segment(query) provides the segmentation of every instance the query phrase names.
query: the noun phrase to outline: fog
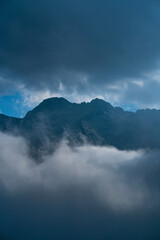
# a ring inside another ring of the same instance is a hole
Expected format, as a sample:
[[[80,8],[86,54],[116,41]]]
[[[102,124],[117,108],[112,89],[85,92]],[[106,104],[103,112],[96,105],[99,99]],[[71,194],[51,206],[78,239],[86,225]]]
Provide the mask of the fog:
[[[160,168],[160,152],[151,150],[127,151],[121,151],[111,147],[92,146],[86,143],[82,146],[72,148],[68,146],[67,140],[63,140],[55,152],[51,155],[43,156],[43,161],[37,164],[34,160],[29,157],[29,150],[27,144],[23,138],[0,133],[0,190],[1,194],[0,203],[1,212],[0,219],[1,224],[0,229],[0,239],[86,239],[113,239],[154,239],[159,239],[158,227],[158,223],[160,219],[160,210],[159,206],[160,196],[160,178],[159,174]]]

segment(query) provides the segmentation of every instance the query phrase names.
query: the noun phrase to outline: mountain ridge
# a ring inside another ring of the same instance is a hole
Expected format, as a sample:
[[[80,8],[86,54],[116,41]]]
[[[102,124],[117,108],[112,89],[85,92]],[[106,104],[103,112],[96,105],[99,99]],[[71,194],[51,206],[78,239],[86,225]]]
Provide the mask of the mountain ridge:
[[[81,105],[85,104],[89,105],[87,104],[100,103],[107,104],[109,107],[109,104],[112,108],[121,110],[125,112],[132,113],[136,114],[135,113],[143,111],[143,112],[156,111],[160,111],[160,109],[152,108],[146,108],[138,109],[135,111],[128,110],[124,110],[122,107],[116,106],[111,105],[110,103],[102,99],[98,98],[93,99],[89,102],[85,102],[85,101],[79,103],[73,102],[71,102],[66,99],[62,97],[53,97],[45,99],[41,102],[35,107],[31,110],[28,111],[24,117],[19,117],[9,116],[5,114],[1,113],[0,112],[0,117],[4,116],[9,118],[16,119],[24,119],[28,113],[34,111],[34,109],[40,108],[38,107],[45,103],[57,100],[63,100],[67,102],[65,103],[72,104]]]
[[[72,103],[64,98],[50,98],[45,100],[32,110],[28,112],[24,118],[16,118],[10,117],[0,114],[0,131],[24,137],[28,143],[31,154],[34,158],[38,158],[42,152],[47,154],[50,152],[54,151],[64,137],[65,136],[71,146],[84,144],[84,139],[90,144],[104,146],[113,146],[119,149],[124,150],[142,149],[143,148],[151,149],[155,148],[160,149],[160,110],[150,109],[135,111],[137,112],[125,111],[119,107],[114,107],[109,103],[101,99],[94,99],[90,102]]]

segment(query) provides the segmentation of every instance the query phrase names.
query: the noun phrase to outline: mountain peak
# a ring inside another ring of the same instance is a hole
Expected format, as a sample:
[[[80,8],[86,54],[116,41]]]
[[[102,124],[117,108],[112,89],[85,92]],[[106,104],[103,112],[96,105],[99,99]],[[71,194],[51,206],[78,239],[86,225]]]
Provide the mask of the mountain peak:
[[[26,115],[26,117],[29,117],[31,113],[32,114],[39,112],[49,112],[61,110],[65,108],[67,106],[71,104],[73,104],[69,102],[69,101],[62,97],[51,97],[53,98],[48,98],[44,100],[36,107],[31,111],[29,111]]]
[[[104,103],[105,101],[104,100],[99,98],[96,98],[90,101],[92,102],[89,103]]]
[[[94,109],[97,110],[95,109],[102,111],[100,110],[106,111],[104,110],[109,110],[113,109],[113,106],[109,103],[105,101],[102,99],[96,98],[94,99],[90,102],[89,103],[83,102],[80,104],[76,103],[72,103],[70,102],[66,99],[62,97],[51,97],[53,98],[48,98],[44,100],[36,107],[31,111],[29,111],[26,115],[27,118],[28,116],[29,118],[30,114],[34,114],[40,112],[53,112],[62,111],[67,108],[71,106],[79,105],[84,104],[89,104],[92,110]]]
[[[53,98],[48,98],[42,101],[43,102],[39,104],[45,104],[43,103],[48,104],[70,104],[70,102],[64,98],[62,97],[51,97]]]
[[[65,106],[71,104],[69,101],[62,97],[51,97],[53,98],[48,98],[42,101],[37,107],[38,108],[47,108],[45,107],[50,108],[55,108],[55,107],[57,108]]]
[[[102,99],[96,98],[94,99],[89,103],[95,105],[97,107],[101,107],[111,109],[113,109],[113,106],[109,103]]]

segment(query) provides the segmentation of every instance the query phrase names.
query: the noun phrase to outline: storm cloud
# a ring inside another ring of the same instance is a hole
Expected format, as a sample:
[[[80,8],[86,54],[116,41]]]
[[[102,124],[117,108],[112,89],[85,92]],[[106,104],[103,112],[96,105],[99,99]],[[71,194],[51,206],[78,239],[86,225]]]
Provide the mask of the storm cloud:
[[[120,103],[124,101],[120,94],[130,102],[137,104],[137,99],[130,96],[131,83],[135,80],[139,79],[143,82],[147,89],[142,87],[142,93],[139,94],[139,85],[135,85],[134,91],[133,95],[141,96],[142,100],[139,97],[139,104],[148,106],[148,103],[144,101],[148,90],[154,105],[155,101],[147,82],[154,83],[153,76],[155,72],[159,69],[160,49],[159,41],[160,41],[159,27],[160,23],[160,6],[158,1],[143,0],[129,1],[124,0],[104,1],[75,1],[71,0],[67,1],[36,1],[21,1],[17,0],[13,2],[9,1],[1,1],[0,14],[0,53],[1,76],[8,81],[15,82],[19,85],[24,85],[25,88],[37,90],[48,89],[54,92],[60,92],[62,94],[78,92],[78,95],[102,95],[109,99],[110,93],[114,101]]]

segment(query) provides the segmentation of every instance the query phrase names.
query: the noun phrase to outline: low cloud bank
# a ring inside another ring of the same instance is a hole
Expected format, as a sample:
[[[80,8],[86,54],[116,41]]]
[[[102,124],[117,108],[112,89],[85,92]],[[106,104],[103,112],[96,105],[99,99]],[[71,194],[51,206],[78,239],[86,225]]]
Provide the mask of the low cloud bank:
[[[29,240],[33,239],[40,240],[49,239],[91,240],[118,239],[127,240],[144,239],[142,240],[160,239],[159,227],[160,213],[159,203],[160,199],[160,152],[156,151],[143,150],[137,151],[120,151],[115,148],[93,146],[85,144],[80,147],[70,148],[66,141],[62,141],[59,147],[52,155],[44,156],[43,162],[38,164],[29,157],[28,152],[28,147],[24,139],[0,133],[0,240]]]
[[[159,178],[160,163],[159,159],[160,153],[151,151],[147,152],[143,150],[139,151],[120,151],[112,147],[102,147],[87,145],[72,148],[68,146],[66,141],[62,141],[61,144],[54,154],[44,157],[44,161],[39,164],[35,163],[27,154],[27,146],[24,139],[17,137],[7,135],[0,133],[0,183],[1,189],[7,191],[11,194],[15,194],[34,189],[40,189],[49,193],[50,194],[55,194],[58,192],[63,192],[67,189],[79,189],[87,188],[99,202],[101,204],[114,210],[122,211],[139,209],[149,207],[147,208],[157,207],[160,196],[159,192],[160,188],[160,176]]]

